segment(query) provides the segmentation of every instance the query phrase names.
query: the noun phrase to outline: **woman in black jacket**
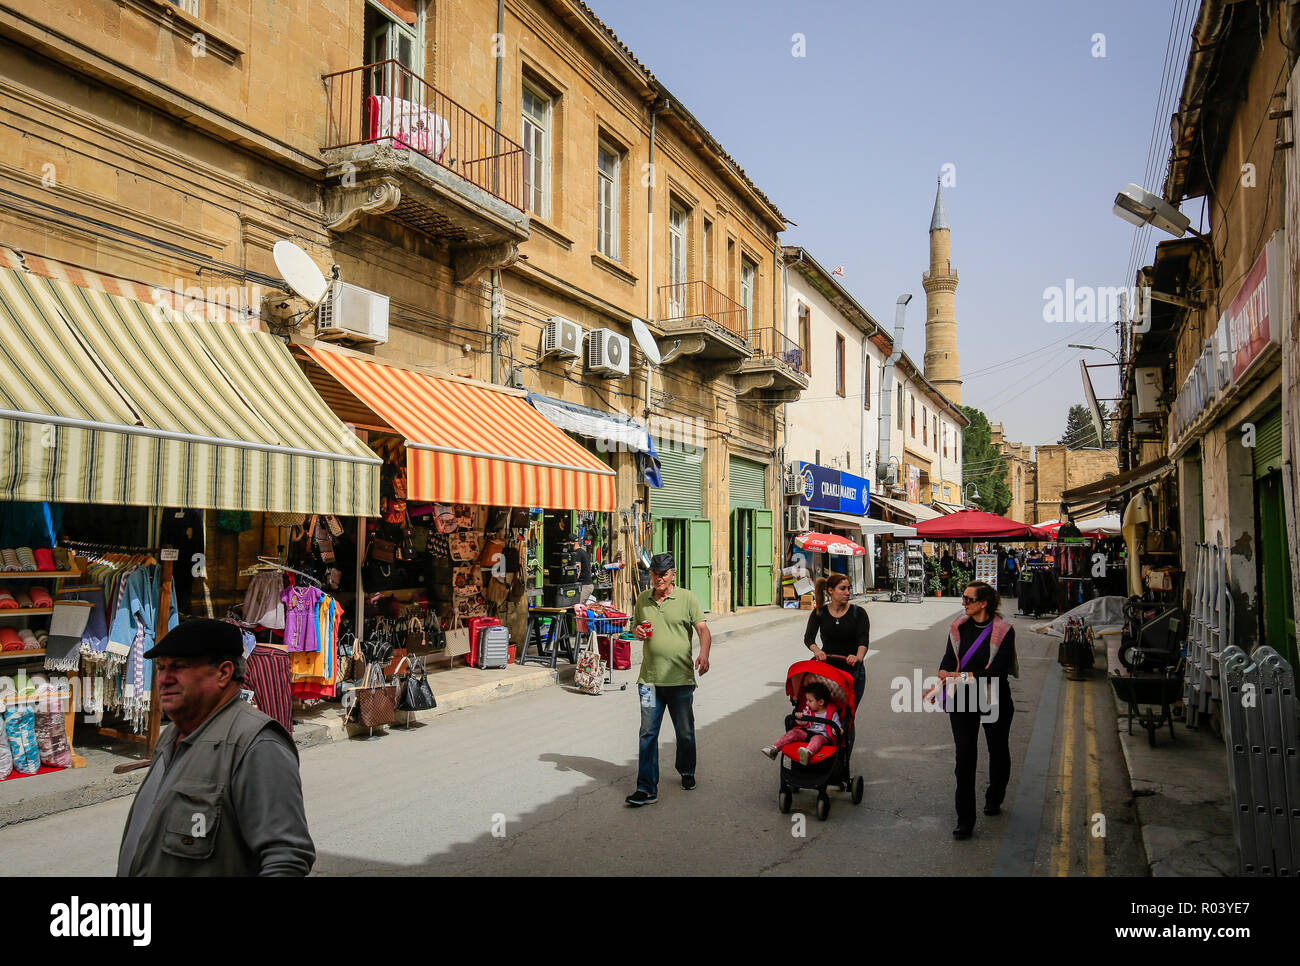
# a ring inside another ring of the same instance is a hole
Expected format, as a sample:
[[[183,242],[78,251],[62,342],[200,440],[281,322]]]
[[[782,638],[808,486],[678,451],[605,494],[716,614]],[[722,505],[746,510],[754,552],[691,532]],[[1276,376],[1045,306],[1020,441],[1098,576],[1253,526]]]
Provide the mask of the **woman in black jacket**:
[[[827,660],[829,655],[843,658],[854,678],[855,705],[861,701],[865,687],[865,659],[869,646],[869,620],[864,608],[849,603],[851,584],[847,575],[836,573],[819,580],[816,591],[818,605],[810,614],[803,643],[810,649],[815,660]],[[819,633],[821,638],[821,646],[816,643]]]
[[[992,586],[983,582],[971,582],[964,591],[962,602],[965,613],[950,625],[946,650],[938,674],[943,689],[951,677],[959,678],[958,691],[948,690],[944,698],[955,743],[956,755],[956,797],[957,825],[952,834],[959,839],[970,838],[975,822],[975,780],[979,731],[982,724],[988,749],[990,782],[985,798],[984,815],[999,815],[1010,777],[1009,731],[1014,711],[1008,676],[1018,676],[1014,629],[999,614],[1000,598]]]

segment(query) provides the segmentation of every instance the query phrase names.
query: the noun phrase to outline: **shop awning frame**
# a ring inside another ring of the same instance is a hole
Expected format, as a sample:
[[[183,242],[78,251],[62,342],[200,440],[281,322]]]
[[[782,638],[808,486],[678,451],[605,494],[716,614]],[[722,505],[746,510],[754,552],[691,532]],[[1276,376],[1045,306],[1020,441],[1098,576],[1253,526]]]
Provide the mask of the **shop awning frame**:
[[[1146,485],[1173,471],[1173,465],[1166,456],[1129,471],[1065,491],[1061,495],[1061,502],[1070,507],[1082,504],[1094,504],[1114,498]]]
[[[919,522],[940,517],[944,515],[921,504],[914,504],[907,501],[897,500],[873,494],[871,499],[874,503],[878,503],[894,511],[909,516],[915,521]]]
[[[380,459],[354,436],[319,397],[279,339],[248,325],[191,316],[160,296],[150,301],[54,277],[0,266],[0,499],[234,510],[368,515],[377,512]]]
[[[529,403],[524,392],[461,378],[440,376],[385,360],[314,344],[297,346],[331,379],[366,406],[406,441],[408,498],[433,502],[581,510],[614,511],[616,472],[569,437]]]

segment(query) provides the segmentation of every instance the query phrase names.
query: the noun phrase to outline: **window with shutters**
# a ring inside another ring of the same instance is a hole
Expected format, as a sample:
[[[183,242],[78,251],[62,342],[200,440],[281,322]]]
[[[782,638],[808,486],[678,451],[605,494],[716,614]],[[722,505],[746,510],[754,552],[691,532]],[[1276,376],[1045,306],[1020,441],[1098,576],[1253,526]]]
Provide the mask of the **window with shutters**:
[[[597,173],[598,195],[598,251],[603,255],[614,260],[620,260],[619,231],[620,215],[621,152],[602,139],[598,144],[598,169]]]
[[[922,444],[928,446],[929,438],[928,428],[929,420],[928,409],[923,406],[922,415]]]
[[[846,396],[845,383],[845,340],[842,335],[836,334],[836,394],[842,397]]]
[[[937,453],[939,446],[939,439],[938,420],[936,415],[932,419],[932,444]]]
[[[915,439],[916,433],[916,414],[915,397],[910,395],[910,436]]]
[[[809,306],[800,301],[797,306],[799,343],[802,363],[801,367],[804,374],[811,374],[811,322]]]
[[[864,401],[864,408],[869,410],[871,407],[871,380],[870,376],[871,370],[871,362],[869,357],[865,360],[863,373],[864,377],[863,391]]]
[[[897,403],[896,407],[897,411],[896,423],[896,427],[900,432],[904,427],[904,392],[902,384],[897,386],[896,396],[897,394]]]
[[[530,84],[524,83],[522,94],[522,138],[525,155],[524,174],[524,194],[528,210],[542,218],[550,218],[551,163],[551,133],[553,110],[552,99]]]

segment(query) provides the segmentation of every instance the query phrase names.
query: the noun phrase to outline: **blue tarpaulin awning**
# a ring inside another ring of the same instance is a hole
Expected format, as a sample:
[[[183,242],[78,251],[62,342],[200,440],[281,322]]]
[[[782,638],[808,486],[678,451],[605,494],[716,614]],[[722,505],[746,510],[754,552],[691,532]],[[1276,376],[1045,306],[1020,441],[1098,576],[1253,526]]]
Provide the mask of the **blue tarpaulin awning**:
[[[638,467],[650,486],[657,488],[662,486],[660,462],[648,430],[630,417],[619,413],[609,413],[579,404],[530,392],[527,397],[529,403],[552,424],[565,431],[597,441],[604,451],[611,452],[622,450],[635,453]]]

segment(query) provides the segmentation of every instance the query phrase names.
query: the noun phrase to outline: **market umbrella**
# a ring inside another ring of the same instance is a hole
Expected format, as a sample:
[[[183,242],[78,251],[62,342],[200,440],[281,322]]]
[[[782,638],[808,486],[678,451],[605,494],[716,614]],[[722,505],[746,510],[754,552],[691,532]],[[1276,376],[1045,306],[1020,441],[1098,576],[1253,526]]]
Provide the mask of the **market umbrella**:
[[[795,536],[795,545],[801,549],[834,555],[853,556],[862,556],[867,553],[864,547],[846,538],[837,535],[813,532]]]
[[[975,509],[966,509],[941,517],[919,522],[915,526],[919,538],[929,540],[955,539],[959,540],[1016,539],[1042,539],[1029,525],[1011,520],[1002,516]]]

